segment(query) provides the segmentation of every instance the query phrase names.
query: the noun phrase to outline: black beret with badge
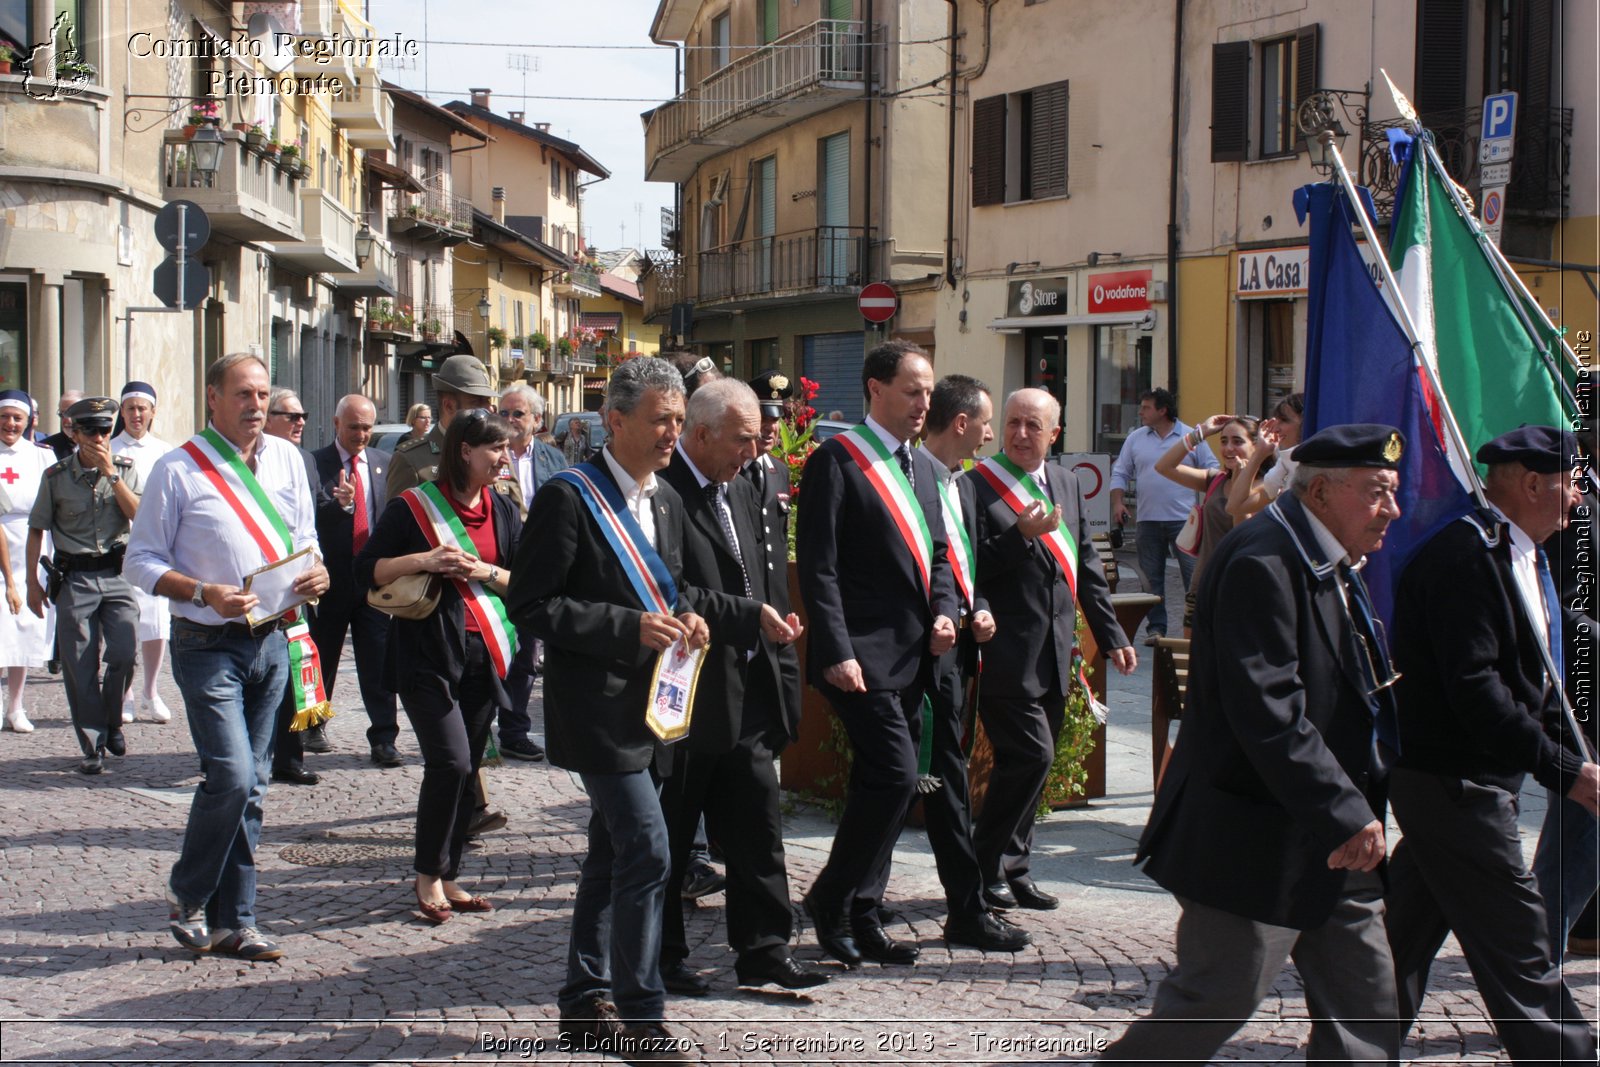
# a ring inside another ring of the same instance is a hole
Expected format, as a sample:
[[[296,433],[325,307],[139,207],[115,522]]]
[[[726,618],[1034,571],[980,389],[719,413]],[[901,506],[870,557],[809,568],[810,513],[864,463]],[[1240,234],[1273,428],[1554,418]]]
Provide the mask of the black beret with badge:
[[[793,387],[788,377],[776,369],[768,369],[747,382],[757,395],[763,417],[781,417],[784,412],[784,403],[793,397]]]
[[[1576,437],[1572,432],[1542,425],[1528,425],[1504,433],[1481,446],[1475,456],[1477,461],[1490,466],[1507,463],[1518,463],[1533,473],[1550,474],[1571,471],[1580,463]]]
[[[1397,470],[1404,450],[1405,439],[1398,429],[1388,425],[1356,423],[1328,427],[1305,439],[1293,450],[1292,457],[1298,465],[1316,468],[1367,468]]]
[[[77,401],[70,406],[65,413],[67,418],[71,419],[74,428],[86,431],[98,430],[109,433],[114,426],[120,406],[117,401],[109,397],[87,397]]]

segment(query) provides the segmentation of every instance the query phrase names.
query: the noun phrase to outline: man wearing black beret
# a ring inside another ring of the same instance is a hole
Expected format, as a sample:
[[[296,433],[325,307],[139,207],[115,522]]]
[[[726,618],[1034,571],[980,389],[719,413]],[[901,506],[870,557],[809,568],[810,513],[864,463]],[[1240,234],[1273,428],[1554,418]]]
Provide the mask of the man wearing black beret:
[[[1152,878],[1178,898],[1177,965],[1159,987],[1150,1019],[1137,1020],[1104,1058],[1141,1062],[1206,1061],[1253,1013],[1291,955],[1300,973],[1312,1015],[1306,1062],[1388,1063],[1398,1058],[1393,967],[1385,934],[1380,866],[1385,855],[1383,790],[1398,731],[1389,669],[1358,568],[1399,514],[1395,498],[1405,440],[1393,427],[1364,424],[1329,427],[1300,444],[1291,491],[1221,540],[1198,585],[1187,708],[1168,770],[1163,778],[1137,855]]]
[[[1402,1020],[1408,1028],[1420,1009],[1430,965],[1448,932],[1456,934],[1502,1043],[1515,1063],[1564,1060],[1594,1062],[1595,1034],[1561,979],[1559,951],[1551,944],[1543,902],[1524,861],[1517,825],[1519,791],[1526,775],[1595,813],[1600,802],[1600,768],[1582,759],[1576,739],[1563,738],[1560,683],[1560,605],[1539,543],[1564,526],[1576,498],[1576,444],[1571,432],[1530,425],[1505,433],[1480,448],[1475,458],[1489,468],[1484,490],[1490,507],[1449,524],[1422,547],[1403,573],[1396,600],[1394,644],[1401,709],[1401,758],[1391,780],[1391,802],[1404,835],[1391,865],[1388,919]],[[1548,643],[1558,676],[1552,681],[1539,650]]]

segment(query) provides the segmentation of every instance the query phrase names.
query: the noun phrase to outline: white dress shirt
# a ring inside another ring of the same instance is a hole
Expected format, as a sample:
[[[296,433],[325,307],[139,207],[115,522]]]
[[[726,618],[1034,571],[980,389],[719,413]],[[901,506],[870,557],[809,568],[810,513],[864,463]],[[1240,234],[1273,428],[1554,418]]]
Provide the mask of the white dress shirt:
[[[508,461],[520,485],[525,506],[530,505],[535,494],[535,465],[534,440],[530,438],[526,449],[520,454],[512,447],[508,447]]]
[[[244,576],[260,568],[267,560],[235,511],[182,449],[175,449],[156,462],[133,524],[124,565],[124,576],[135,586],[154,595],[157,582],[170,570],[207,583],[240,587]],[[257,444],[255,476],[290,532],[294,551],[317,547],[313,501],[305,464],[294,445],[266,434]],[[187,600],[173,599],[170,604],[173,615],[201,624],[214,625],[240,620],[225,619],[209,607],[199,608]]]
[[[142,438],[133,438],[125,429],[111,440],[110,446],[113,456],[126,456],[133,464],[139,475],[142,484],[148,484],[152,471],[157,460],[171,450],[173,446],[149,433]]]
[[[652,548],[656,547],[657,540],[653,501],[660,485],[653,471],[647,474],[643,481],[635,481],[614,458],[608,446],[601,450],[601,454],[621,490],[626,508],[638,523],[647,541]]]
[[[367,510],[369,529],[375,527],[379,513],[382,509],[382,502],[376,500],[373,478],[367,449],[363,449],[356,458],[363,491],[367,499]],[[348,478],[352,454],[345,449],[342,444],[335,440],[336,451],[340,458],[342,467]],[[353,500],[351,505],[346,512],[354,513]]]
[[[1526,533],[1497,507],[1491,503],[1490,508],[1499,520],[1507,524],[1510,531],[1510,553],[1514,578],[1527,604],[1535,608],[1535,618],[1549,618],[1549,612],[1539,613],[1546,607],[1537,567],[1536,545]],[[1519,604],[1512,604],[1513,615],[1520,620],[1526,617]],[[1545,636],[1542,626],[1535,628],[1542,642]]]
[[[869,415],[864,420],[865,425],[873,431],[884,443],[892,457],[899,448],[909,445],[907,442],[896,437]]]

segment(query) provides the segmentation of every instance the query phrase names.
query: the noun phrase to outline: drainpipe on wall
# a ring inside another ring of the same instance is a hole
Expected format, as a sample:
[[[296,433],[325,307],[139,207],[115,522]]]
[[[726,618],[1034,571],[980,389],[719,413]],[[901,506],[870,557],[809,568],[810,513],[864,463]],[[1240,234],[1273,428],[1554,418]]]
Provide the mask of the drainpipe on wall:
[[[945,262],[944,281],[953,289],[956,283],[953,252],[955,220],[955,186],[957,119],[956,115],[958,59],[957,39],[958,23],[958,0],[946,0],[949,7],[947,32],[950,57],[948,77],[949,81],[947,98],[948,126],[947,141],[947,219],[944,256]]]
[[[1167,388],[1176,396],[1179,390],[1178,350],[1178,323],[1179,289],[1176,278],[1179,246],[1178,233],[1178,203],[1180,124],[1184,14],[1184,0],[1174,0],[1175,10],[1169,184],[1169,216],[1167,228],[1167,309],[1169,321],[1167,331]]]
[[[867,277],[872,265],[872,156],[874,113],[874,5],[873,0],[865,0],[864,47],[864,131],[863,182],[864,186],[863,209],[863,232],[861,240],[861,275],[866,281],[885,280]]]

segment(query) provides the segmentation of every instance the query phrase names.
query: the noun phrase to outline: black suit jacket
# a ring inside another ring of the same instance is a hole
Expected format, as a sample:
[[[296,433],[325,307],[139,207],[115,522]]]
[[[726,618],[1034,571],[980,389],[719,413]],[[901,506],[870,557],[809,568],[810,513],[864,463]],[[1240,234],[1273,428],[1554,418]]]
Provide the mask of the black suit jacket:
[[[1038,539],[1026,540],[1017,528],[1017,515],[976,469],[963,477],[974,497],[978,588],[996,622],[996,635],[984,648],[983,694],[1000,697],[1034,700],[1049,694],[1069,692],[1076,613],[1072,592],[1053,557]],[[1102,649],[1110,650],[1130,644],[1112,609],[1109,587],[1098,557],[1092,546],[1076,474],[1059,464],[1047,463],[1044,468],[1051,496],[1080,548],[1076,578],[1078,598],[1086,621]]]
[[[934,617],[942,614],[954,623],[959,619],[958,598],[949,570],[934,464],[918,450],[912,450],[916,502],[923,512],[933,541],[931,600],[890,512],[839,440],[831,438],[810,455],[805,470],[797,536],[800,585],[809,624],[807,677],[818,683],[828,667],[853,659],[858,662],[868,689],[905,689],[931,660],[928,644]]]
[[[384,666],[385,686],[403,698],[413,690],[407,679],[420,670],[459,680],[465,664],[465,607],[453,583],[445,581],[438,609],[424,620],[392,619]],[[387,504],[364,547],[351,563],[355,585],[363,597],[373,587],[376,564],[383,559],[429,551],[431,547],[406,502],[398,496]],[[507,568],[513,559],[522,525],[515,503],[501,494],[491,493],[496,549],[500,567]],[[502,686],[496,678],[498,706],[510,706]]]
[[[789,531],[791,491],[788,466],[764,454],[756,458],[740,475],[754,487],[756,480],[753,470],[759,465],[763,470],[760,487],[757,491],[760,513],[756,531],[761,547],[768,579],[768,602],[782,616],[787,617],[792,610],[790,591]],[[790,724],[790,740],[797,739],[799,715],[802,699],[801,673],[797,646],[793,643],[778,647],[777,654],[786,718]]]
[[[1327,856],[1384,811],[1385,769],[1375,756],[1373,722],[1353,627],[1340,596],[1336,566],[1324,558],[1299,501],[1286,493],[1267,510],[1231,531],[1219,544],[1199,582],[1186,711],[1168,770],[1164,776],[1137,854],[1152,879],[1176,894],[1251,920],[1298,929],[1313,929],[1326,921],[1345,892],[1347,871],[1328,869]]]
[[[775,693],[781,676],[774,646],[759,633],[760,606],[770,602],[762,546],[754,531],[759,515],[754,488],[737,476],[728,485],[729,505],[751,586],[751,599],[745,599],[741,573],[715,510],[683,456],[676,452],[663,476],[684,501],[687,531],[684,558],[684,579],[697,587],[716,590],[738,599],[735,625],[723,629],[729,636],[718,640],[700,676],[691,733],[680,745],[695,751],[720,753],[732,750],[742,733],[747,678],[755,671],[768,671]],[[798,726],[799,708],[784,706],[780,691],[780,708],[769,709],[775,723],[781,723],[784,733],[792,738]]]
[[[657,653],[639,643],[639,623],[644,610],[622,568],[574,485],[554,478],[537,492],[517,554],[506,605],[514,624],[546,642],[544,677],[546,746],[552,764],[581,773],[622,773],[642,770],[652,763],[656,740],[644,722]],[[696,611],[712,626],[712,642],[724,641],[740,610],[731,597],[692,586],[684,575],[685,518],[683,504],[676,491],[663,481],[653,498],[657,550],[679,590],[678,612]],[[596,458],[599,476],[615,484],[604,456]]]
[[[322,553],[337,586],[341,584],[335,572],[337,566],[346,577],[353,554],[354,513],[345,511],[332,493],[344,468],[336,444],[330,444],[309,453],[314,463],[311,484],[315,507],[315,521]],[[368,496],[369,534],[383,512],[387,501],[387,473],[392,457],[391,453],[369,447],[366,451],[367,466],[373,486],[363,486]]]
[[[1526,622],[1512,569],[1510,535],[1494,513],[1480,512],[1447,525],[1419,550],[1403,573],[1395,601],[1394,664],[1400,672],[1401,766],[1462,777],[1516,791],[1526,772],[1563,795],[1570,789],[1582,761],[1559,745],[1561,713],[1555,690],[1547,686],[1536,634]]]

